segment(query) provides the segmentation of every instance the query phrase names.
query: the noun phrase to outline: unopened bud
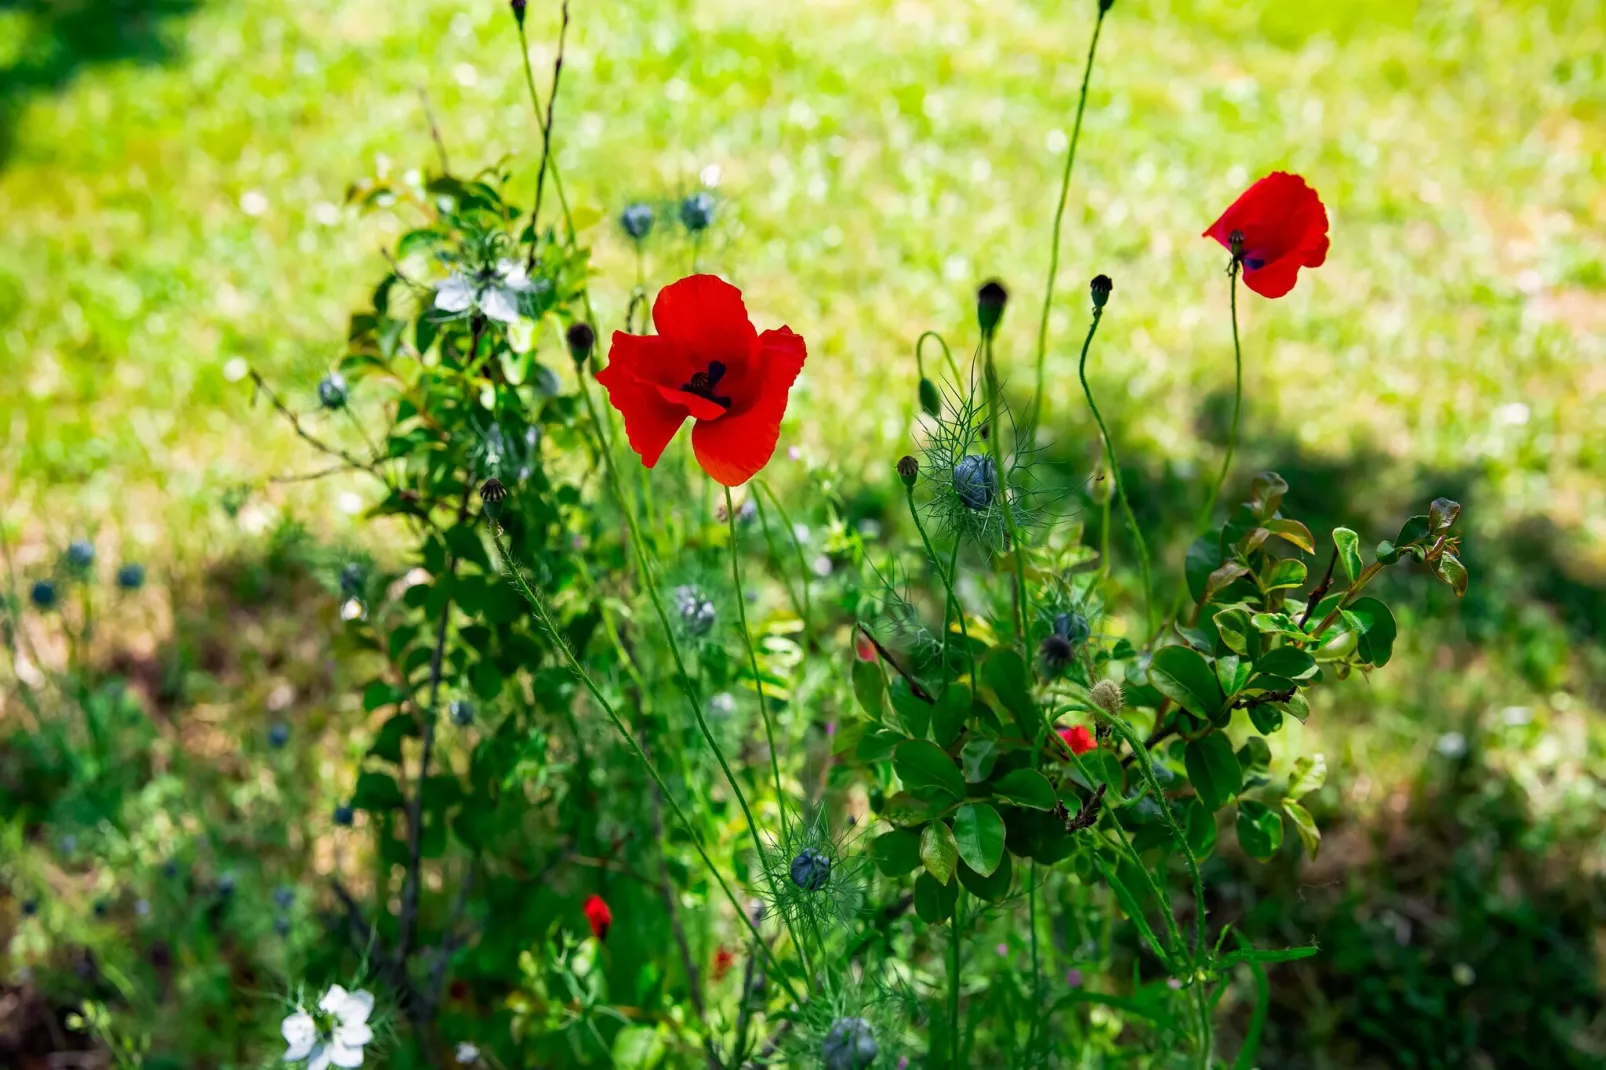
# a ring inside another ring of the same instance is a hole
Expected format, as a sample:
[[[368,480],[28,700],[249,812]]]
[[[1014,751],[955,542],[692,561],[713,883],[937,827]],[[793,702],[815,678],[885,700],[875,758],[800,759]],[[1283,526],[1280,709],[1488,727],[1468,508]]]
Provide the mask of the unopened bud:
[[[1089,287],[1094,309],[1102,309],[1106,304],[1113,290],[1113,282],[1107,275],[1101,274],[1092,279]]]
[[[508,495],[507,489],[497,478],[492,478],[485,481],[480,489],[480,494],[486,515],[494,520],[498,518],[501,512],[501,508]]]
[[[918,460],[910,455],[906,455],[897,462],[896,467],[898,474],[906,487],[913,487],[918,477],[920,468]]]
[[[1245,248],[1245,237],[1241,229],[1235,229],[1229,233],[1228,245],[1234,260],[1243,260]]]
[[[566,340],[572,358],[577,364],[582,363],[588,358],[595,344],[595,332],[590,325],[584,322],[576,322],[567,329]]]
[[[679,208],[680,220],[687,230],[694,233],[706,230],[713,223],[716,207],[712,195],[705,191],[698,191],[683,199]]]
[[[984,335],[991,335],[998,325],[1008,298],[1008,292],[997,279],[986,282],[977,292],[977,312],[979,325]]]
[[[345,407],[347,400],[347,384],[345,378],[338,372],[333,372],[321,379],[318,385],[317,390],[320,402],[323,407],[330,410],[337,410]]]
[[[919,403],[922,409],[926,414],[934,418],[939,417],[941,410],[941,401],[939,391],[933,382],[927,378],[923,377],[919,381],[918,392]]]
[[[1124,695],[1121,685],[1112,679],[1106,678],[1098,681],[1090,691],[1090,700],[1102,710],[1113,716],[1119,713],[1124,706]]]
[[[518,25],[522,26],[524,22],[527,5],[527,0],[511,0],[511,9]]]

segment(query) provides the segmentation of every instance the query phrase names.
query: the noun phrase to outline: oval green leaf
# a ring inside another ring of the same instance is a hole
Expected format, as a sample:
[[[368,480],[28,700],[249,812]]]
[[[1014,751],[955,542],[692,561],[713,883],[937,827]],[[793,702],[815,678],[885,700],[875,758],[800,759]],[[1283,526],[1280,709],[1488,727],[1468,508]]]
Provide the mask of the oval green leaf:
[[[914,904],[917,916],[927,924],[940,924],[952,916],[958,893],[958,882],[951,882],[946,885],[935,880],[927,873],[923,872],[917,877],[914,887]]]
[[[1056,801],[1055,792],[1046,777],[1032,769],[1020,769],[1005,775],[991,785],[994,794],[1009,802],[1039,810],[1052,810]]]
[[[935,744],[926,740],[912,740],[899,745],[893,752],[893,766],[908,792],[917,796],[923,796],[934,791],[954,801],[962,799],[965,793],[964,778],[948,754]]]
[[[912,829],[895,829],[876,838],[871,845],[871,853],[876,869],[885,876],[894,877],[905,875],[921,865],[920,849],[920,835]]]
[[[943,821],[934,821],[926,826],[920,836],[919,854],[926,871],[935,879],[944,884],[948,883],[958,862],[958,849],[954,833]]]
[[[1187,646],[1175,645],[1162,648],[1154,654],[1149,667],[1149,680],[1161,693],[1191,712],[1207,718],[1218,711],[1225,702],[1225,696],[1209,665],[1201,654]]]
[[[954,815],[953,831],[959,856],[968,866],[983,876],[990,876],[998,866],[1004,850],[1006,830],[1003,819],[993,807],[984,803],[962,805]]]
[[[1252,800],[1241,800],[1238,805],[1236,827],[1239,844],[1248,856],[1264,862],[1273,857],[1281,846],[1283,838],[1282,820],[1279,814],[1263,804]]]
[[[1233,748],[1225,735],[1217,731],[1188,743],[1184,755],[1184,762],[1190,780],[1202,804],[1211,811],[1219,809],[1234,797],[1242,786],[1242,772]]]

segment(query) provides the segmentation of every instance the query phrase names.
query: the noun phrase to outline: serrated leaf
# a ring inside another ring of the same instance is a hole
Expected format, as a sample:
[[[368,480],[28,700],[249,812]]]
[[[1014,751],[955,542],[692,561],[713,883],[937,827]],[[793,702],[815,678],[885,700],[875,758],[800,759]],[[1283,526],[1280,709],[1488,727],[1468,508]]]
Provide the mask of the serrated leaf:
[[[1321,834],[1312,817],[1302,805],[1291,800],[1284,800],[1283,810],[1299,836],[1308,857],[1314,861],[1318,856],[1321,840]]]
[[[940,882],[946,884],[951,878],[958,861],[958,848],[953,831],[942,821],[933,821],[923,829],[920,838],[919,855],[927,873]]]
[[[1162,693],[1184,708],[1202,717],[1208,717],[1220,710],[1225,701],[1225,696],[1209,665],[1197,651],[1185,646],[1170,646],[1162,648],[1153,655],[1148,672],[1150,683]]]
[[[1337,527],[1331,532],[1339,564],[1348,583],[1353,583],[1363,568],[1358,533],[1345,527]]]
[[[1242,787],[1242,771],[1231,745],[1226,736],[1219,732],[1213,732],[1187,743],[1184,755],[1184,763],[1190,780],[1202,804],[1212,811],[1219,809],[1234,797]]]
[[[1039,810],[1052,810],[1057,800],[1053,788],[1042,774],[1032,769],[1020,769],[1007,774],[991,784],[991,789],[995,795],[1009,802]]]
[[[960,858],[971,868],[983,876],[990,876],[998,866],[1004,849],[1006,833],[1003,819],[993,807],[984,803],[972,803],[961,806],[954,815],[953,830]]]
[[[911,740],[899,745],[893,752],[893,768],[909,792],[920,796],[935,792],[953,801],[962,800],[965,794],[964,778],[948,754],[935,744],[926,740]]]
[[[1325,782],[1327,771],[1325,756],[1319,753],[1311,756],[1303,756],[1297,760],[1290,774],[1286,798],[1295,801],[1321,788]]]
[[[1283,838],[1283,829],[1280,815],[1262,803],[1247,799],[1239,801],[1236,825],[1238,842],[1247,855],[1260,861],[1265,861],[1273,857],[1281,846]]]

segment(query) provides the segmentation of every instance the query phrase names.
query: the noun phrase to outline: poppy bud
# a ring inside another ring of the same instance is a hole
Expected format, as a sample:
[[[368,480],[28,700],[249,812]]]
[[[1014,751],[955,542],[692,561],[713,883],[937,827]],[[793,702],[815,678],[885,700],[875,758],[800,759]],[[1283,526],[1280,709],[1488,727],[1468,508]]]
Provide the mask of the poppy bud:
[[[1124,694],[1120,684],[1114,680],[1106,678],[1097,682],[1091,690],[1090,697],[1093,703],[1101,709],[1113,716],[1119,712],[1124,706]]]
[[[497,479],[493,477],[485,481],[480,488],[480,494],[486,515],[494,520],[500,516],[502,506],[508,495],[506,487]]]
[[[595,340],[595,332],[589,324],[582,322],[577,322],[569,327],[566,333],[566,339],[571,356],[576,364],[583,363],[589,356],[594,346]]]
[[[898,474],[906,487],[913,487],[918,477],[920,468],[918,460],[910,455],[906,455],[897,462],[896,467]]]
[[[934,418],[939,417],[941,410],[941,402],[940,395],[934,383],[927,378],[921,377],[918,387],[918,397],[921,408],[928,415]]]
[[[1099,13],[1101,17],[1108,12],[1113,6],[1115,0],[1099,0]]]
[[[34,606],[42,610],[50,610],[55,606],[57,594],[55,584],[49,580],[38,580],[32,586],[30,592],[30,598]]]
[[[1244,258],[1245,237],[1241,229],[1235,229],[1230,232],[1228,243],[1231,254],[1235,261],[1240,261]]]
[[[653,207],[645,203],[637,202],[626,207],[620,215],[620,224],[630,238],[637,242],[643,241],[650,233],[655,220]]]
[[[826,1070],[866,1070],[874,1064],[880,1052],[869,1024],[865,1019],[857,1017],[843,1017],[834,1022],[822,1046],[822,1060]]]
[[[699,191],[684,198],[680,204],[679,215],[682,223],[689,231],[696,233],[705,230],[712,224],[715,213],[715,203],[713,197],[705,191]]]
[[[448,711],[452,723],[460,727],[465,727],[473,723],[475,716],[475,709],[472,703],[466,700],[454,700],[449,704]]]
[[[1045,637],[1040,646],[1040,654],[1045,667],[1050,673],[1056,675],[1064,670],[1069,664],[1074,654],[1074,648],[1068,639],[1056,633],[1052,633]]]
[[[138,590],[143,586],[145,579],[145,568],[137,563],[126,563],[120,566],[116,574],[116,582],[119,588],[128,591]]]
[[[832,866],[831,859],[815,848],[805,848],[795,856],[790,865],[790,876],[796,886],[808,892],[817,892],[823,889],[829,880]]]
[[[1090,290],[1094,308],[1101,309],[1105,306],[1113,289],[1113,281],[1106,275],[1101,274],[1091,279]]]
[[[995,490],[996,469],[992,458],[972,453],[964,457],[954,468],[953,477],[954,488],[964,506],[975,511],[985,510],[992,504]]]
[[[511,9],[518,25],[522,26],[524,22],[527,5],[527,0],[511,0]]]
[[[583,911],[595,937],[600,941],[605,940],[613,919],[611,912],[605,901],[599,895],[593,894],[588,898],[583,907]]]
[[[87,570],[94,562],[95,552],[93,544],[85,539],[77,539],[70,542],[65,555],[68,565],[73,569],[79,571]]]
[[[987,282],[979,290],[977,296],[977,312],[979,325],[984,335],[991,335],[1000,321],[1009,294],[1002,284],[995,279]]]
[[[320,402],[324,408],[331,410],[338,410],[344,408],[347,402],[347,382],[339,372],[333,372],[323,378],[318,385],[318,394]]]
[[[333,813],[333,823],[339,827],[351,827],[354,822],[354,808],[348,804],[341,804],[336,806]]]

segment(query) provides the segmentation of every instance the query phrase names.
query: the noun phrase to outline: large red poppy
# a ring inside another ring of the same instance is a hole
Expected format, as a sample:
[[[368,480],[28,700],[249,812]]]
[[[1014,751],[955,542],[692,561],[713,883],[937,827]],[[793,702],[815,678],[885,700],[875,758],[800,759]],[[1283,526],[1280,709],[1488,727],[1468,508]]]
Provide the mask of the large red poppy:
[[[1231,235],[1236,230],[1243,235],[1242,274],[1246,286],[1268,299],[1283,296],[1294,287],[1300,267],[1317,267],[1324,263],[1329,246],[1327,215],[1317,193],[1298,175],[1276,171],[1251,185],[1204,234],[1232,250]]]
[[[731,488],[743,484],[767,464],[775,450],[789,392],[807,357],[804,339],[786,327],[757,334],[748,317],[739,289],[712,275],[692,275],[663,288],[653,306],[653,320],[658,333],[647,337],[614,332],[608,366],[597,374],[615,408],[622,414],[629,443],[651,469],[688,416],[696,420],[691,439],[698,462],[711,478]]]

